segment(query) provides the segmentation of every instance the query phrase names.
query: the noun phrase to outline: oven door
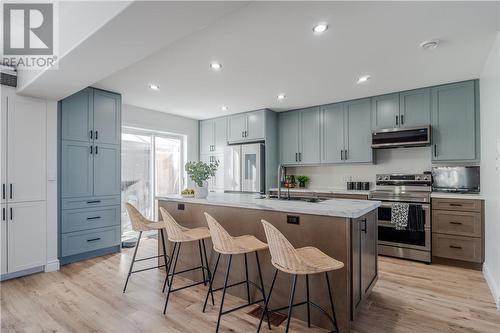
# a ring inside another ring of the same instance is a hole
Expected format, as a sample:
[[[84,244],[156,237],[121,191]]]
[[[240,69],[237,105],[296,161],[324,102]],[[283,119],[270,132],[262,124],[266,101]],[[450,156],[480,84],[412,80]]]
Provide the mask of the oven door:
[[[396,230],[395,226],[391,224],[392,206],[393,202],[383,202],[381,206],[378,209],[378,243],[382,245],[388,245],[413,249],[430,251],[431,247],[431,230],[430,207],[428,204],[413,204],[416,205],[421,205],[423,210],[422,219],[423,217],[424,231],[406,230]]]

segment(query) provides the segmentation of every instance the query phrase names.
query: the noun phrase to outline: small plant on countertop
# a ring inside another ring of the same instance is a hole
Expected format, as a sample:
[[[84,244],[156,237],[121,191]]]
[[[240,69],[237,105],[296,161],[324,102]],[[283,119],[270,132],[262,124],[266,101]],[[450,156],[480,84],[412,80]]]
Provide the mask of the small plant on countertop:
[[[297,179],[299,183],[299,187],[305,187],[307,182],[309,182],[310,178],[309,177],[304,175],[299,175],[301,176],[297,176]]]
[[[194,181],[199,187],[203,187],[204,182],[208,180],[209,178],[214,177],[216,172],[219,165],[219,160],[208,164],[200,161],[198,162],[194,162],[192,161],[185,164],[185,170],[192,181]]]

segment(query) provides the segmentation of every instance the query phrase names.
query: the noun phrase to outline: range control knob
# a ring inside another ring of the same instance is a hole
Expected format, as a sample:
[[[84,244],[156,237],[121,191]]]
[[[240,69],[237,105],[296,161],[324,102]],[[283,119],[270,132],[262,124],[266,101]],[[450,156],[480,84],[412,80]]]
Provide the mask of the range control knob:
[[[416,179],[418,181],[422,180],[421,179],[420,176],[417,176]]]

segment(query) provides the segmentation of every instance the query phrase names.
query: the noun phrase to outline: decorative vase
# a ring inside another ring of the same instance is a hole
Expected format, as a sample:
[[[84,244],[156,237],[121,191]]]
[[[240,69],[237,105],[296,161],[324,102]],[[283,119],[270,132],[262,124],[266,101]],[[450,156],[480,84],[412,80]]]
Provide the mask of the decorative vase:
[[[299,182],[299,187],[301,188],[305,188],[306,187],[306,183],[304,182]]]
[[[195,193],[194,197],[197,199],[206,199],[208,195],[208,183],[207,181],[203,181],[203,185],[201,187],[196,184],[195,182]]]

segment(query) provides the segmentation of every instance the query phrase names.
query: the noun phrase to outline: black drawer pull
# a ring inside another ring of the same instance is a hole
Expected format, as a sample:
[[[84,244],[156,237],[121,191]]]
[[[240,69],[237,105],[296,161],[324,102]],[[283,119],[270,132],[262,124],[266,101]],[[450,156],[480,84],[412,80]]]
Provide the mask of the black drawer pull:
[[[87,217],[87,220],[92,220],[99,219],[102,217],[100,216],[95,216],[93,217]]]
[[[2,199],[6,199],[6,195],[5,191],[6,193],[6,188],[5,184],[2,184]]]
[[[462,225],[462,223],[460,222],[451,221],[448,223],[452,224],[457,225]]]
[[[360,221],[363,223],[361,229],[362,232],[367,233],[367,219],[364,219]]]
[[[458,207],[462,207],[462,204],[453,203],[449,203],[450,206]]]
[[[450,245],[449,247],[453,249],[463,249],[461,248],[463,247],[459,246]]]
[[[88,239],[87,242],[91,242],[100,240],[102,238],[99,237],[97,238]]]
[[[91,201],[87,201],[87,204],[99,203],[102,201],[100,200],[89,200]]]

